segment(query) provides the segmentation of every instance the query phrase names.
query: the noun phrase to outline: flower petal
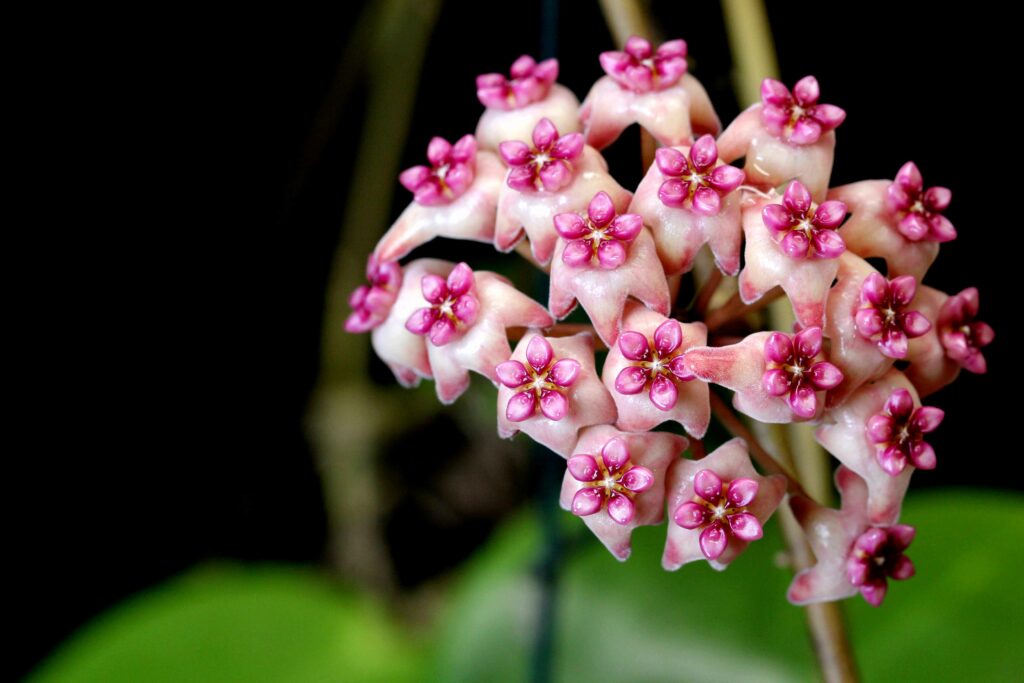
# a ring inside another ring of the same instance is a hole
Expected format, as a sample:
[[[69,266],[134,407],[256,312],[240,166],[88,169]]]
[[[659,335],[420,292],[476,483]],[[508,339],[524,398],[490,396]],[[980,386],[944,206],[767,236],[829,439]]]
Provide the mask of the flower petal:
[[[423,335],[427,334],[436,320],[438,315],[437,309],[431,308],[422,308],[415,311],[407,320],[405,324],[406,329],[414,334]]]
[[[615,472],[622,468],[630,460],[630,454],[625,440],[619,437],[615,437],[606,442],[602,449],[601,453],[604,464],[610,471]]]
[[[497,365],[495,369],[496,374],[500,382],[505,386],[511,388],[516,388],[522,386],[530,381],[530,377],[524,365],[519,360],[508,360]]]
[[[780,106],[785,106],[789,104],[791,100],[791,95],[789,90],[782,82],[775,79],[765,78],[762,82],[760,91],[762,102],[766,104],[772,104]]]
[[[767,394],[771,396],[782,396],[789,392],[790,388],[790,379],[788,374],[782,369],[776,368],[767,370],[762,376],[762,387]]]
[[[804,184],[797,180],[793,180],[787,187],[783,196],[783,204],[789,209],[791,213],[803,216],[809,211],[812,200],[810,193]]]
[[[452,270],[447,279],[446,284],[449,296],[453,298],[459,297],[468,292],[474,283],[473,272],[465,262],[461,262]]]
[[[551,151],[551,156],[556,159],[570,161],[579,157],[583,150],[584,146],[584,138],[582,134],[578,133],[571,133],[562,136],[556,141]]]
[[[614,204],[610,196],[604,191],[597,192],[588,204],[588,215],[591,222],[596,226],[602,228],[609,224],[614,217],[616,212]]]
[[[563,239],[569,240],[580,239],[589,232],[586,222],[579,214],[566,212],[554,215],[553,223],[556,231]]]
[[[430,303],[436,305],[442,304],[448,296],[449,292],[446,280],[437,275],[429,274],[422,277],[421,286],[423,297]]]
[[[478,299],[470,294],[464,294],[455,301],[452,307],[452,311],[460,323],[466,326],[472,325],[476,321],[479,311],[480,305]]]
[[[846,251],[845,241],[837,232],[827,229],[823,229],[814,231],[812,239],[812,246],[815,257],[821,259],[831,259],[836,258]]]
[[[570,184],[572,180],[572,175],[568,167],[561,161],[553,161],[545,164],[540,170],[539,177],[545,189],[550,192],[556,192],[564,188]]]
[[[648,371],[643,368],[635,366],[631,366],[622,369],[616,378],[615,383],[615,388],[617,392],[625,395],[632,395],[640,393],[644,388],[649,377]]]
[[[654,379],[651,385],[649,396],[652,403],[659,409],[663,411],[669,411],[676,405],[678,398],[678,390],[673,381],[659,373]]]
[[[823,340],[823,333],[821,328],[816,326],[806,328],[794,336],[793,340],[793,344],[796,355],[801,359],[811,359],[817,356],[821,352]]]
[[[436,346],[443,346],[451,342],[457,333],[457,329],[453,321],[447,315],[440,315],[430,329],[429,338],[430,342]]]
[[[427,157],[434,166],[442,166],[448,159],[452,149],[451,144],[446,140],[440,137],[434,137],[428,142]]]
[[[592,455],[586,454],[575,455],[568,459],[567,464],[568,471],[577,480],[583,482],[589,482],[596,481],[600,475],[600,471],[596,460]]]
[[[789,362],[793,356],[793,345],[792,341],[787,335],[777,332],[773,332],[768,338],[765,343],[764,350],[765,359],[771,362],[780,364]]]
[[[760,487],[757,481],[748,477],[741,477],[733,480],[729,485],[727,497],[731,504],[736,507],[745,507],[751,504],[757,495]]]
[[[762,538],[763,534],[762,526],[757,518],[753,515],[749,513],[741,513],[728,516],[728,520],[731,531],[739,539],[745,541],[754,541]]]
[[[509,400],[506,409],[506,418],[512,422],[521,422],[533,416],[535,412],[535,398],[532,391],[524,391],[514,394]]]
[[[600,510],[604,499],[600,489],[592,487],[586,487],[577,491],[573,498],[571,506],[571,510],[574,515],[581,516],[586,516],[594,514]]]
[[[922,433],[930,433],[939,427],[944,418],[944,411],[936,407],[928,406],[922,406],[915,411],[909,423],[918,431]]]
[[[695,474],[693,483],[695,493],[709,503],[716,504],[720,501],[722,494],[722,480],[715,472],[709,469],[702,469]]]
[[[569,406],[568,400],[562,393],[552,390],[546,390],[542,392],[540,399],[540,407],[543,414],[548,418],[554,421],[558,421],[562,419],[567,415]]]
[[[670,147],[661,147],[655,151],[655,161],[660,171],[664,176],[671,177],[678,177],[688,170],[688,164],[686,156],[677,149]]]
[[[794,224],[793,219],[788,209],[784,206],[780,204],[768,204],[762,208],[762,219],[765,225],[775,238],[778,239],[781,233],[788,231]]]
[[[679,526],[686,529],[694,529],[699,528],[705,524],[707,515],[705,507],[695,502],[689,501],[683,503],[677,507],[673,514],[673,521]]]
[[[699,544],[702,552],[708,560],[715,560],[721,556],[728,544],[728,538],[723,526],[719,522],[715,522],[702,531],[699,537]]]
[[[627,496],[617,493],[613,493],[608,503],[607,510],[609,516],[614,521],[621,525],[629,524],[633,520],[636,511],[634,503]]]
[[[554,364],[547,378],[555,384],[562,387],[569,387],[575,382],[582,368],[581,364],[576,360],[569,358],[563,358]]]
[[[507,165],[516,167],[523,166],[529,163],[532,158],[532,154],[528,145],[521,141],[516,140],[512,141],[504,141],[499,144],[499,152]]]
[[[823,361],[814,364],[810,370],[810,382],[816,390],[826,391],[836,387],[843,381],[844,376],[840,369],[830,362]]]
[[[935,468],[937,464],[937,459],[933,447],[925,441],[917,441],[911,446],[910,453],[910,458],[916,468],[924,470],[930,470]]]
[[[646,337],[641,333],[634,331],[623,331],[618,338],[618,345],[621,352],[625,358],[635,361],[642,361],[647,360],[650,356],[650,346]]]
[[[536,334],[530,341],[527,347],[526,356],[529,363],[537,372],[541,372],[545,370],[551,362],[553,357],[553,350],[551,345],[545,337]]]
[[[636,493],[640,493],[649,489],[654,483],[654,475],[650,470],[645,467],[639,466],[634,466],[622,476],[621,482],[624,487]]]
[[[884,320],[880,312],[874,308],[864,308],[857,311],[854,317],[855,327],[858,333],[862,336],[869,339],[873,336],[880,333],[884,328]]]
[[[662,183],[658,191],[658,196],[662,203],[668,206],[676,208],[680,207],[685,203],[689,196],[689,183],[674,179],[669,179]]]
[[[710,216],[714,216],[718,214],[721,207],[721,199],[717,192],[711,187],[701,187],[696,190],[693,199],[693,207],[695,211],[703,215]]]
[[[820,96],[820,87],[815,77],[810,75],[801,79],[794,85],[793,92],[793,96],[797,103],[806,108],[815,104]]]
[[[746,180],[746,175],[743,170],[730,165],[723,165],[715,168],[710,175],[709,184],[715,189],[724,194],[731,192],[741,185]]]
[[[895,178],[895,182],[907,193],[913,195],[920,193],[923,188],[923,179],[917,166],[912,161],[908,161],[899,170]]]
[[[690,150],[690,158],[697,170],[704,171],[712,167],[718,159],[718,152],[714,137],[710,134],[706,134],[697,139]]]
[[[798,260],[806,258],[810,244],[805,233],[797,230],[790,230],[783,238],[781,244],[782,250],[790,257]]]
[[[834,229],[842,223],[847,213],[847,205],[841,201],[835,200],[830,200],[821,203],[816,210],[814,215],[813,224],[826,228]]]
[[[626,261],[627,255],[627,250],[625,245],[621,242],[617,240],[608,240],[603,242],[598,246],[597,255],[599,264],[603,269],[610,270],[616,269]]]
[[[868,438],[872,443],[879,444],[887,443],[892,440],[894,433],[894,424],[893,420],[890,416],[883,414],[874,414],[867,421],[866,426]]]
[[[806,145],[813,144],[819,140],[822,133],[822,127],[820,123],[810,118],[803,117],[797,121],[789,138],[792,143],[799,145]]]

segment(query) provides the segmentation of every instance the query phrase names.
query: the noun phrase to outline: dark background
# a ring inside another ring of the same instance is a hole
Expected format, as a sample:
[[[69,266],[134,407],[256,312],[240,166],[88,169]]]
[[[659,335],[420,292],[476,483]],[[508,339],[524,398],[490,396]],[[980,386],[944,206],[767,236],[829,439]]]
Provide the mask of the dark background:
[[[101,80],[117,96],[101,104],[76,97],[70,114],[95,123],[104,153],[77,189],[105,199],[89,218],[103,227],[81,252],[63,255],[77,264],[45,300],[44,317],[66,316],[48,360],[61,371],[39,373],[25,403],[27,440],[8,454],[14,461],[14,615],[21,642],[9,658],[16,673],[25,672],[83,622],[127,596],[211,557],[319,563],[324,558],[325,524],[320,487],[301,423],[318,368],[323,292],[342,217],[363,112],[360,85],[337,113],[342,122],[299,187],[294,182],[301,151],[362,9],[361,5],[217,16],[195,15],[147,21],[145,36],[109,36],[107,47],[133,43]],[[842,16],[825,16],[792,3],[770,3],[769,12],[784,82],[814,73],[822,84],[823,100],[845,107],[849,117],[839,130],[833,184],[892,176],[908,158],[918,163],[928,184],[953,188],[950,216],[961,237],[944,248],[926,283],[949,292],[979,286],[983,318],[997,329],[986,379],[968,375],[930,401],[949,413],[937,439],[940,468],[915,475],[914,488],[944,485],[1020,487],[1007,468],[1016,455],[1000,448],[1013,424],[1009,402],[994,399],[994,379],[1018,380],[1010,353],[1008,280],[1016,271],[1018,221],[1008,209],[1019,204],[1009,161],[1015,154],[1017,120],[1007,100],[1018,82],[1007,18],[939,12],[932,3],[867,3],[850,4]],[[430,135],[454,138],[473,129],[480,111],[472,81],[477,72],[502,71],[521,53],[539,54],[540,1],[520,0],[513,9],[496,3],[446,2],[428,52],[402,168],[420,162]],[[687,38],[695,74],[706,86],[724,123],[738,112],[730,78],[730,56],[717,3],[662,3],[653,6],[664,35]],[[582,97],[600,72],[596,54],[615,47],[595,5],[563,1],[558,43],[562,82]],[[634,130],[608,152],[612,167],[627,188],[640,178]],[[486,523],[450,550],[453,564],[488,532]],[[393,215],[408,201],[397,192]],[[430,253],[460,254],[449,246]]]

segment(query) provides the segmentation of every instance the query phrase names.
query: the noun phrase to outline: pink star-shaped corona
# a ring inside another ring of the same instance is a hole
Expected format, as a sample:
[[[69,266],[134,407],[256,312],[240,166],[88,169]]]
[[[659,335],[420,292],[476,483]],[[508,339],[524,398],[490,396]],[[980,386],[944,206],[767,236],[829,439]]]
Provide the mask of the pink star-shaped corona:
[[[602,371],[602,379],[616,404],[618,413],[617,428],[632,432],[643,432],[669,420],[680,423],[694,438],[703,438],[710,421],[709,387],[704,381],[694,381],[695,377],[682,361],[688,349],[706,344],[707,330],[703,323],[682,323],[659,314],[636,302],[628,302],[624,311],[622,325],[624,330],[610,349]]]
[[[837,405],[866,381],[880,377],[892,366],[895,359],[903,359],[907,356],[908,339],[921,336],[931,328],[931,322],[917,310],[909,310],[917,289],[916,281],[910,276],[901,276],[889,282],[862,258],[846,252],[839,259],[838,284],[830,290],[827,307],[825,334],[832,342],[830,358],[843,371],[844,381],[828,394],[828,406]]]
[[[791,584],[787,596],[790,602],[799,605],[839,600],[860,592],[867,602],[874,606],[880,605],[887,591],[888,578],[903,580],[914,575],[914,565],[902,553],[914,538],[915,529],[906,525],[895,525],[886,527],[870,526],[866,513],[867,488],[863,480],[848,468],[841,466],[836,473],[836,482],[842,497],[841,510],[825,508],[801,496],[792,497],[789,505],[803,528],[817,561],[815,565],[798,573]]]
[[[673,571],[690,562],[705,560],[715,569],[722,570],[742,552],[749,543],[762,537],[762,528],[780,504],[786,491],[785,478],[780,475],[762,476],[757,474],[750,461],[746,444],[742,439],[732,439],[704,458],[696,461],[683,459],[675,461],[669,471],[667,489],[667,506],[670,518],[662,565],[667,570]]]
[[[474,136],[466,135],[453,145],[439,137],[432,138],[426,153],[431,166],[418,166],[405,170],[400,177],[402,184],[414,194],[414,199],[378,243],[373,253],[380,261],[400,259],[417,247],[438,237],[486,242],[493,241],[499,189],[505,174],[500,161],[492,152],[478,150]]]
[[[846,203],[852,215],[842,231],[849,249],[864,258],[879,257],[886,259],[888,277],[910,275],[920,281],[937,257],[940,243],[955,239],[956,233],[952,225],[941,213],[949,204],[952,194],[947,188],[935,187],[924,190],[921,174],[913,162],[908,162],[898,171],[895,181],[879,180],[867,180],[842,186],[829,190],[828,196]]]
[[[657,255],[652,236],[643,226],[641,216],[634,214],[617,214],[612,198],[604,192],[598,192],[590,202],[585,217],[575,213],[561,213],[554,217],[555,228],[562,238],[556,246],[552,263],[549,293],[549,309],[556,318],[564,318],[580,303],[590,318],[599,336],[609,346],[615,342],[621,325],[621,318],[627,299],[632,296],[663,315],[669,314],[671,302],[668,284]]]
[[[346,331],[352,333],[362,333],[372,330],[386,319],[397,296],[402,280],[402,269],[396,262],[381,262],[372,255],[367,259],[366,276],[370,284],[358,287],[349,297],[349,305],[353,310],[345,322]]]
[[[551,217],[561,213],[585,211],[595,194],[602,191],[610,196],[615,206],[626,208],[632,195],[608,174],[607,164],[597,151],[583,144],[578,134],[560,136],[550,121],[544,119],[537,123],[532,135],[533,148],[521,141],[506,141],[501,144],[501,153],[509,167],[507,181],[500,189],[494,243],[498,250],[506,252],[512,250],[525,234],[529,238],[532,254],[538,262],[545,264],[550,262],[558,237]]]
[[[473,272],[464,262],[451,269],[446,281],[438,275],[426,275],[421,279],[424,296],[431,305],[413,312],[405,327],[428,338],[427,353],[438,396],[442,403],[449,404],[456,400],[469,386],[469,370],[483,375],[496,384],[499,380],[495,367],[510,355],[511,351],[507,338],[507,327],[548,327],[554,322],[543,306],[521,293],[504,276],[484,271]]]
[[[450,262],[436,259],[420,259],[409,262],[402,269],[401,285],[387,316],[371,333],[372,347],[380,359],[388,365],[399,383],[406,387],[416,386],[422,378],[432,379],[433,375],[430,366],[426,338],[407,329],[406,324],[411,315],[423,307],[422,279],[426,276],[447,277],[453,266]]]
[[[766,190],[798,178],[808,189],[817,202],[825,199],[834,159],[835,137],[834,129],[845,119],[845,111],[833,105],[818,104],[819,86],[814,76],[808,76],[797,82],[792,93],[781,82],[767,78],[762,82],[760,103],[751,106],[737,117],[719,137],[718,144],[721,156],[728,164],[744,156],[747,182]]]
[[[921,406],[914,387],[900,371],[892,369],[880,379],[865,383],[841,405],[829,410],[814,435],[821,445],[865,481],[868,491],[866,507],[869,522],[873,524],[892,524],[898,520],[902,504],[914,467],[907,465],[908,451],[917,453],[919,463],[934,465],[934,452],[916,444],[925,442],[912,437],[921,431],[908,429],[902,434],[907,421],[888,413],[889,420],[884,419],[888,410],[892,407],[896,416],[902,416],[906,407]],[[921,417],[936,417],[930,408]],[[887,405],[895,395],[897,400],[894,406]]]
[[[926,318],[935,322],[931,330],[919,338],[911,340],[907,357],[911,364],[906,372],[922,397],[927,396],[955,380],[962,368],[976,374],[984,374],[987,370],[987,362],[981,350],[993,341],[995,333],[989,325],[977,319],[979,308],[979,297],[977,288],[968,288],[951,297],[938,290],[922,286],[919,290],[915,304]]]
[[[585,98],[580,112],[588,144],[601,150],[615,141],[629,124],[638,123],[663,145],[668,146],[691,143],[693,131],[718,135],[721,125],[705,89],[694,77],[686,72],[686,43],[682,40],[667,41],[654,50],[647,40],[635,36],[628,39],[624,51],[602,52],[600,62],[607,75],[598,80]]]
[[[771,423],[786,423],[813,419],[819,416],[824,406],[824,392],[838,385],[844,376],[835,365],[823,359],[821,329],[812,326],[791,337],[778,332],[764,332],[752,334],[736,344],[719,347],[696,347],[687,352],[684,363],[698,378],[735,390],[733,404],[737,410],[759,421]]]
[[[613,423],[616,418],[615,405],[595,371],[593,337],[588,333],[582,333],[569,337],[547,338],[537,334],[528,334],[520,341],[509,360],[498,365],[495,370],[501,384],[498,389],[498,434],[503,438],[510,438],[521,430],[534,440],[564,457],[568,457],[576,443],[578,430],[588,426]]]
[[[660,259],[668,276],[689,272],[698,251],[707,242],[719,268],[725,274],[734,275],[739,271],[742,234],[740,217],[741,195],[737,190],[745,178],[743,171],[720,161],[713,136],[705,135],[698,139],[692,147],[664,147],[657,150],[655,161],[641,182],[628,211],[640,214],[651,229]]]
[[[670,465],[689,445],[684,437],[664,432],[630,433],[619,431],[607,424],[583,429],[568,461],[560,498],[561,506],[579,516],[616,558],[624,562],[631,553],[630,537],[635,527],[660,524],[664,516],[665,487],[666,473]]]
[[[576,132],[581,130],[578,113],[580,104],[576,96],[567,88],[556,82],[559,67],[556,59],[550,59],[537,63],[531,56],[523,55],[512,64],[509,79],[498,73],[484,74],[477,77],[477,97],[486,108],[477,125],[476,138],[484,149],[497,151],[500,143],[506,140],[528,139],[537,121],[543,118],[550,119],[562,132]]]
[[[746,237],[745,265],[739,276],[739,292],[744,303],[754,303],[775,286],[780,286],[789,298],[798,323],[804,327],[823,326],[826,300],[838,270],[837,257],[845,250],[843,240],[835,230],[845,217],[845,207],[839,202],[826,202],[816,206],[803,184],[793,180],[780,201],[775,197],[762,198],[744,206],[742,212],[743,229]]]

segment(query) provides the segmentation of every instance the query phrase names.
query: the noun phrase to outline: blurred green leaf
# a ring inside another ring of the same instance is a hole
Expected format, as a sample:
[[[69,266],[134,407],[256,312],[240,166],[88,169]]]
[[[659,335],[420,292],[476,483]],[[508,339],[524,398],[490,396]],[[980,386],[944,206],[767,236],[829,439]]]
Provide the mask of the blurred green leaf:
[[[34,683],[172,683],[228,683],[233,682],[314,683],[322,681],[398,682],[423,680],[421,653],[380,610],[364,598],[343,591],[312,572],[276,567],[257,568],[215,567],[196,571],[132,599],[83,628],[28,680]]]
[[[555,681],[805,681],[817,678],[801,610],[786,603],[784,596],[791,575],[774,561],[782,547],[775,524],[770,524],[764,540],[753,544],[742,559],[721,575],[702,564],[667,574],[660,567],[664,528],[647,528],[636,531],[631,560],[620,565],[589,535],[567,562],[558,589]],[[1019,643],[1024,641],[1024,585],[1018,576],[1017,552],[1024,541],[1024,498],[992,492],[937,491],[913,496],[906,504],[903,520],[918,527],[918,537],[910,551],[919,573],[911,582],[894,582],[884,607],[875,611],[858,598],[847,601],[858,660],[866,681],[1007,680],[1019,673]],[[530,569],[540,538],[536,518],[527,514],[507,527],[471,565],[448,613],[433,679],[448,681],[524,681],[528,671],[540,591]]]

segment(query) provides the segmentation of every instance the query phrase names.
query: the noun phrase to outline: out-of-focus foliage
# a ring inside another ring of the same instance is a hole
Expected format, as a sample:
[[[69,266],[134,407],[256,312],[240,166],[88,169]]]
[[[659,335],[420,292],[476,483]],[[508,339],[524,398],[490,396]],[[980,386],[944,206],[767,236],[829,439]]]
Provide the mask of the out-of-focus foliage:
[[[210,568],[193,573],[128,602],[87,626],[29,680],[39,683],[188,681],[192,683],[358,681],[527,681],[541,592],[533,571],[542,538],[536,517],[525,513],[505,526],[461,571],[432,643],[412,637],[367,598],[337,589],[316,574],[283,568]],[[633,557],[621,565],[566,512],[564,522],[572,541],[558,580],[554,666],[556,681],[804,681],[816,678],[800,609],[790,606],[783,597],[791,574],[775,562],[783,547],[775,524],[768,524],[765,539],[751,545],[744,557],[720,575],[704,565],[687,566],[672,575],[659,569],[664,529],[643,527],[635,533]],[[919,570],[911,581],[893,583],[882,609],[872,609],[857,598],[847,602],[857,658],[866,681],[1010,680],[1019,673],[1019,643],[1024,641],[1024,585],[1016,559],[1024,539],[1024,499],[1006,493],[934,491],[910,497],[902,518],[919,528],[909,553]]]
[[[347,681],[394,683],[421,681],[422,659],[416,646],[370,600],[339,589],[324,578],[307,571],[284,568],[209,567],[179,578],[116,608],[82,630],[28,680],[32,683],[309,683]]]

